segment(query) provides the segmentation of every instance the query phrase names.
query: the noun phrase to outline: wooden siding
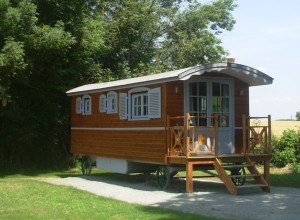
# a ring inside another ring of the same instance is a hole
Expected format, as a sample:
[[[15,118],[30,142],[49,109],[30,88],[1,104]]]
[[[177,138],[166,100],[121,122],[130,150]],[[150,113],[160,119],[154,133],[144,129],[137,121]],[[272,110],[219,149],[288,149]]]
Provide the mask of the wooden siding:
[[[76,130],[72,130],[71,135],[71,152],[78,154],[100,156],[132,160],[138,161],[142,161],[154,163],[165,163],[166,147],[166,131],[106,131]]]
[[[176,82],[163,83],[147,86],[147,88],[152,88],[161,87],[161,94],[162,102],[161,109],[162,111],[161,118],[145,120],[119,120],[119,108],[116,114],[99,113],[99,99],[100,95],[109,93],[107,92],[101,92],[89,94],[92,99],[92,115],[86,115],[76,114],[76,98],[81,96],[72,96],[71,115],[71,126],[79,130],[72,130],[71,135],[71,151],[76,154],[82,154],[98,156],[102,156],[152,162],[157,163],[164,163],[167,150],[166,130],[147,130],[147,128],[162,128],[166,127],[167,116],[184,116],[184,81],[174,81]],[[235,128],[242,128],[242,114],[249,115],[249,85],[237,79],[234,79],[234,113]],[[242,148],[242,129],[235,129],[235,140],[236,152],[240,152]],[[202,75],[206,77],[220,77],[224,78],[229,76],[215,72]],[[119,93],[128,93],[129,89],[114,90],[118,95],[118,106],[119,104]],[[122,130],[117,128],[137,128],[137,130]],[[175,87],[178,87],[178,93],[175,92]],[[104,130],[94,130],[92,129],[103,128]],[[139,127],[143,127],[144,130],[138,130]],[[112,130],[105,130],[106,127]]]
[[[184,114],[184,82],[182,81],[178,81],[174,82],[171,82],[166,84],[166,114],[171,117],[179,116],[183,116]],[[178,88],[178,92],[176,95],[175,90],[176,86]]]
[[[241,153],[242,151],[242,147],[243,143],[242,139],[243,135],[241,127],[243,126],[242,120],[242,116],[245,115],[249,116],[249,85],[245,83],[238,79],[234,79],[234,98],[235,124],[235,147],[236,153]]]
[[[86,115],[76,114],[76,98],[81,96],[75,96],[71,97],[72,101],[71,109],[72,108],[71,126],[74,128],[71,132],[71,152],[77,154],[99,156],[148,162],[155,163],[165,163],[165,157],[167,152],[166,143],[166,130],[151,130],[151,128],[164,128],[166,124],[166,86],[165,83],[148,86],[146,88],[152,88],[161,87],[162,103],[162,117],[157,119],[141,120],[120,120],[119,115],[119,108],[117,113],[111,114],[105,113],[100,113],[99,108],[99,97],[103,94],[107,95],[107,92],[89,94],[92,100],[92,115]],[[118,95],[118,106],[119,104],[119,93],[128,93],[130,89],[114,90]],[[125,130],[128,128],[136,128],[136,130]],[[139,126],[143,128],[143,130],[139,130]]]

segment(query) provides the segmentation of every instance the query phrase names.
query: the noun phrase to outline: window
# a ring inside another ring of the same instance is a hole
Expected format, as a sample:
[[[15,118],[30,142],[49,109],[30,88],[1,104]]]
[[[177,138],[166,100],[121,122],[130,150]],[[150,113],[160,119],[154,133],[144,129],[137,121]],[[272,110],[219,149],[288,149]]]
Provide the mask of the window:
[[[91,97],[88,95],[84,95],[82,98],[82,114],[87,115],[91,114]]]
[[[82,112],[82,104],[81,97],[77,97],[76,102],[76,114],[81,114]]]
[[[117,93],[112,91],[113,92],[109,92],[107,95],[107,113],[117,113]]]
[[[206,112],[208,111],[207,104],[207,83],[205,82],[194,82],[189,84],[189,112],[190,112],[192,116],[201,116],[206,117],[208,113]],[[195,125],[203,126],[207,126],[207,119],[205,118],[196,118],[192,120]]]
[[[128,119],[131,120],[147,119],[154,118],[160,118],[161,116],[161,88],[157,88],[151,89],[144,87],[138,87],[140,88],[135,88],[129,91],[128,94]],[[121,93],[120,96],[120,118],[125,119],[127,118],[127,107],[124,106],[125,105],[127,106],[127,94]]]
[[[106,95],[102,94],[99,98],[99,111],[102,113],[106,112]]]
[[[132,94],[132,108],[130,108],[134,111],[132,113],[132,117],[133,119],[142,118],[148,118],[148,93],[138,93],[136,94]]]
[[[232,101],[230,98],[230,88],[231,82],[227,80],[213,80],[203,80],[189,83],[188,92],[189,90],[189,106],[188,110],[192,116],[210,116],[219,115],[219,127],[230,127],[230,108]],[[213,122],[205,118],[194,118],[192,121],[193,125],[202,126],[212,125]]]

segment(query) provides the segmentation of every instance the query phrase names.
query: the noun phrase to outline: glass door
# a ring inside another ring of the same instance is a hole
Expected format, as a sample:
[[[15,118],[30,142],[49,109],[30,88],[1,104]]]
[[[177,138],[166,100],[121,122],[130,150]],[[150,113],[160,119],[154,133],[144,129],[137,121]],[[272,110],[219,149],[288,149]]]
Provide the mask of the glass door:
[[[193,116],[210,116],[219,115],[219,153],[234,153],[234,143],[233,120],[234,113],[233,110],[233,81],[229,79],[220,79],[210,78],[202,79],[198,78],[189,80],[186,84],[186,106],[185,111],[190,113]],[[196,126],[208,126],[213,125],[213,120],[207,119],[194,119],[191,123]]]

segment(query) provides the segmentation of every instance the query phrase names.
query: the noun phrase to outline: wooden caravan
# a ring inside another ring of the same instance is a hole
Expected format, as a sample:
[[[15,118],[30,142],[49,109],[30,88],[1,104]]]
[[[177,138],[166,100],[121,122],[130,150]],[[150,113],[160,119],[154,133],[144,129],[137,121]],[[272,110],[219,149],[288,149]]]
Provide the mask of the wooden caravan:
[[[232,63],[217,63],[215,64],[192,67],[158,74],[116,81],[86,85],[71,90],[66,93],[72,98],[71,113],[71,151],[88,159],[84,163],[84,167],[89,168],[91,160],[95,161],[98,168],[124,173],[139,172],[156,172],[159,187],[164,188],[168,185],[169,179],[180,170],[186,170],[186,192],[193,192],[193,171],[197,169],[216,170],[220,178],[232,194],[238,194],[240,188],[248,188],[250,184],[244,184],[246,179],[251,178],[265,191],[269,191],[269,161],[271,157],[270,137],[271,137],[270,123],[264,127],[259,123],[262,118],[250,118],[249,113],[249,87],[271,84],[273,79],[267,75],[253,68],[243,65]],[[256,161],[264,165],[264,170],[261,175],[255,166]],[[269,115],[265,120],[271,120]]]

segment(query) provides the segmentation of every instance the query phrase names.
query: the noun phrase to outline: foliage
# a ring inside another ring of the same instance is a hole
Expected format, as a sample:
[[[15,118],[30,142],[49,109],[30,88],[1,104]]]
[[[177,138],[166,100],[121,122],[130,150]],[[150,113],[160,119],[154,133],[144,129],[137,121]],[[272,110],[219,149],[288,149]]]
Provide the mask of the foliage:
[[[1,218],[6,219],[125,219],[191,219],[215,219],[215,218],[196,215],[192,214],[166,210],[158,208],[148,207],[127,203],[111,199],[93,195],[89,193],[79,190],[64,186],[60,186],[44,183],[36,180],[15,178],[0,179],[1,193],[0,191],[1,204],[0,208]]]
[[[297,121],[300,121],[300,111],[296,112],[296,117]]]
[[[300,162],[294,162],[296,163],[292,164],[292,171],[295,173],[300,173]]]
[[[233,0],[222,0],[214,1],[210,4],[202,4],[198,1],[160,0],[144,1],[128,0],[126,1],[103,1],[99,6],[106,22],[107,33],[106,44],[109,45],[109,54],[105,54],[103,67],[107,68],[119,78],[125,78],[129,76],[148,74],[173,69],[209,63],[223,60],[227,52],[221,47],[221,41],[217,36],[224,30],[231,30],[235,22],[230,13],[235,7]]]
[[[2,0],[0,4],[0,86],[0,98],[2,102],[0,109],[0,136],[1,140],[0,151],[0,160],[1,168],[24,167],[31,167],[42,168],[60,166],[68,166],[69,156],[69,101],[64,92],[73,87],[99,78],[95,70],[98,64],[91,59],[96,46],[99,50],[104,47],[104,42],[96,40],[92,46],[88,44],[95,35],[89,17],[78,21],[77,16],[87,11],[84,3],[71,3],[58,0],[50,1],[32,1],[28,0],[16,1],[6,1]],[[47,14],[51,10],[56,11],[61,7],[69,7],[73,9],[60,14]],[[94,20],[94,24],[98,29],[97,37],[102,34],[101,21]],[[51,20],[53,15],[57,15],[56,20]],[[50,6],[44,9],[41,4]]]
[[[282,136],[278,137],[273,136],[272,138],[273,154],[272,160],[273,164],[277,167],[283,167],[289,164],[299,163],[300,161],[300,130],[298,131],[288,129],[283,132]]]
[[[178,0],[120,0],[116,1],[106,0],[83,1],[79,0],[70,1],[56,0],[0,0],[0,136],[1,141],[0,150],[0,169],[7,168],[28,167],[43,168],[59,166],[69,166],[69,129],[69,111],[70,107],[69,98],[64,94],[67,90],[84,84],[130,77],[159,72],[168,69],[179,68],[223,60],[227,53],[221,45],[221,41],[217,36],[225,30],[230,32],[235,22],[230,12],[235,8],[234,0],[218,0],[203,4],[198,1]]]

